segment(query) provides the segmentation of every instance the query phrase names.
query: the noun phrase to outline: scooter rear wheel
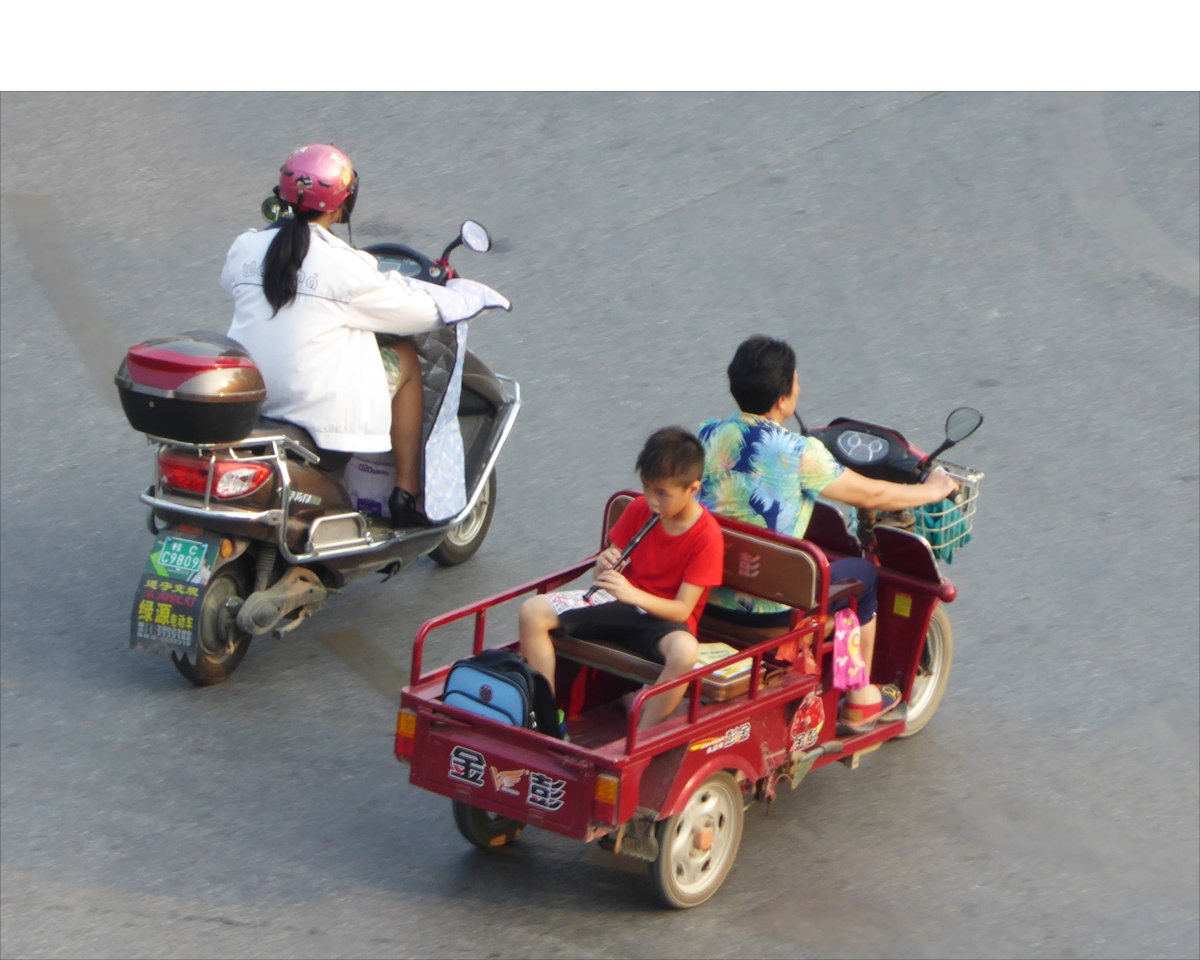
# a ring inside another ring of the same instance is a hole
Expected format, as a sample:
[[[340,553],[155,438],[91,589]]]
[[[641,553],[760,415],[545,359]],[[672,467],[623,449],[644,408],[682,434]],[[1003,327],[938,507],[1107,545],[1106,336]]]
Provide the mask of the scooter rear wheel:
[[[481,545],[489,529],[495,509],[497,484],[496,473],[493,469],[473,509],[466,518],[447,532],[440,545],[429,554],[437,564],[444,566],[458,565],[471,558]]]
[[[525,825],[517,820],[497,815],[461,801],[452,801],[453,812],[455,823],[463,837],[476,846],[486,849],[505,845],[515,839],[522,831]]]
[[[247,596],[246,576],[238,569],[226,568],[217,573],[209,583],[199,610],[198,652],[195,664],[180,654],[171,654],[173,664],[183,676],[196,686],[209,686],[223,681],[234,671],[246,654],[252,637],[238,627],[236,621],[236,604],[231,608],[229,601]]]
[[[908,704],[905,731],[900,737],[910,737],[921,731],[932,718],[939,705],[947,686],[952,664],[954,644],[950,617],[940,605],[932,615]]]

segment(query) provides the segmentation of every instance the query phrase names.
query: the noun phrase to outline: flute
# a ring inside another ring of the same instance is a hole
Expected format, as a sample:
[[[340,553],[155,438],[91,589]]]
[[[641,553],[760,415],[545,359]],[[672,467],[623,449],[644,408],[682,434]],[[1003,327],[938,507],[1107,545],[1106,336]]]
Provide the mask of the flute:
[[[633,550],[641,541],[644,537],[661,519],[659,514],[653,512],[645,524],[630,540],[621,553],[611,569],[619,571],[624,566]],[[583,600],[588,601],[595,592],[601,588],[594,584],[584,593]]]

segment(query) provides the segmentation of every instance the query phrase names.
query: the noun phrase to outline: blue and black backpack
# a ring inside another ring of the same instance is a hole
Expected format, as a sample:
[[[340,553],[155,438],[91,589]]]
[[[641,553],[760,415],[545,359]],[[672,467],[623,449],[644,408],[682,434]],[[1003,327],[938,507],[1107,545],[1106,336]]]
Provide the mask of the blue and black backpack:
[[[545,677],[530,668],[520,655],[509,649],[488,649],[475,656],[459,660],[452,665],[441,700],[451,706],[504,723],[527,727],[557,738],[561,737],[556,701]]]

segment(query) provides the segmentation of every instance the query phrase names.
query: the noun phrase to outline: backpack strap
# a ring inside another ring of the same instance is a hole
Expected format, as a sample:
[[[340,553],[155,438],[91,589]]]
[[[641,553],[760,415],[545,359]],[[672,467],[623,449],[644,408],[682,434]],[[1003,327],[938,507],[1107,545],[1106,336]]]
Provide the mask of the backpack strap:
[[[530,670],[532,677],[532,695],[533,709],[538,731],[556,738],[561,738],[561,731],[558,719],[558,709],[556,700],[546,677],[538,672]]]

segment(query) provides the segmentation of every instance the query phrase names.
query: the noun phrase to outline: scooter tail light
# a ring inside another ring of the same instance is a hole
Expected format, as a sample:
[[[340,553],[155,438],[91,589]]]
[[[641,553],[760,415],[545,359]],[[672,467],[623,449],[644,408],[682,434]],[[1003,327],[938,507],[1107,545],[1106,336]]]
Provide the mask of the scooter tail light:
[[[214,475],[214,495],[220,499],[230,499],[248,495],[260,488],[270,477],[271,469],[263,463],[255,463],[232,466],[227,462],[218,462]]]
[[[395,744],[395,756],[402,762],[409,762],[413,754],[417,719],[416,712],[407,708],[402,708],[398,711]]]
[[[246,496],[258,490],[271,476],[271,468],[263,463],[222,460],[211,462],[211,494],[217,498],[224,500]],[[160,484],[165,487],[201,495],[209,491],[210,475],[210,460],[206,458],[165,452],[160,452],[158,459]]]
[[[208,482],[208,461],[195,457],[164,452],[160,452],[158,458],[159,483],[164,487],[202,495],[206,490]]]
[[[615,824],[619,794],[619,777],[614,773],[599,773],[595,779],[593,789],[593,807],[592,818],[594,822],[602,824]]]

